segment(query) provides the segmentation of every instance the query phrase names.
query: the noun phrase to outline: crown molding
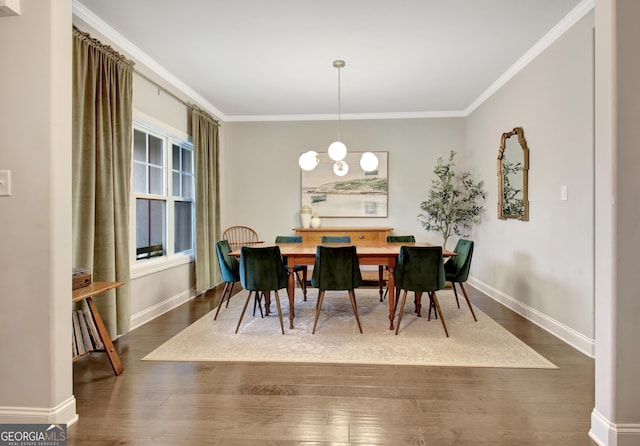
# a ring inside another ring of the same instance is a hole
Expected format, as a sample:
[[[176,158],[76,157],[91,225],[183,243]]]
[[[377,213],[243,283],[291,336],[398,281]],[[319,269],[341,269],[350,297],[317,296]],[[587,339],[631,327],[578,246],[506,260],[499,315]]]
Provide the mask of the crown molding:
[[[432,112],[408,112],[386,113],[365,113],[341,114],[340,120],[379,120],[402,119],[439,118],[466,117],[465,111],[434,111]],[[243,122],[258,121],[262,122],[275,121],[337,121],[337,114],[300,114],[298,115],[228,115],[225,122]]]

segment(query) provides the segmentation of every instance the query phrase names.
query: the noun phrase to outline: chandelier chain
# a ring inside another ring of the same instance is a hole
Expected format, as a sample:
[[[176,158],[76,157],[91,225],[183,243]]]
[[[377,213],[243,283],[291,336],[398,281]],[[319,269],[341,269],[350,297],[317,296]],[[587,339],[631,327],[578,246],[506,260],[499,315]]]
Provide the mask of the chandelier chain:
[[[342,67],[338,66],[338,117],[338,141],[341,141],[341,78],[340,76],[341,68]]]

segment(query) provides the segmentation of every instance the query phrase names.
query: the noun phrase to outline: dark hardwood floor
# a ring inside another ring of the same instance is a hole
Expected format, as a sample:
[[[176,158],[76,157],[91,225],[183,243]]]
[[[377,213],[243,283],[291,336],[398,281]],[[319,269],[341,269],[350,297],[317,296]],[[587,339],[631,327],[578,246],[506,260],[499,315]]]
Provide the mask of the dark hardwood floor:
[[[596,445],[588,437],[591,410],[594,406],[594,361],[469,286],[472,303],[558,366],[559,370],[391,366],[251,363],[176,363],[141,361],[142,357],[215,307],[221,290],[214,290],[181,306],[122,337],[115,343],[126,369],[121,376],[115,377],[104,353],[95,353],[74,363],[74,385],[79,421],[68,429],[69,445],[409,445],[463,446]]]

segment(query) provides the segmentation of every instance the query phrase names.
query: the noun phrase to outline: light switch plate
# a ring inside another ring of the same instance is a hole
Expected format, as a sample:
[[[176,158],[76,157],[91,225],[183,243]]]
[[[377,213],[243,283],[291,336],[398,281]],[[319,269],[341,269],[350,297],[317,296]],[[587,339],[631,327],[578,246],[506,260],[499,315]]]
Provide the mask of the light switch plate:
[[[568,199],[568,189],[566,185],[562,185],[564,186],[561,186],[561,190],[560,199],[563,201],[567,201]]]
[[[8,170],[2,170],[0,173],[0,196],[11,196],[11,172]]]

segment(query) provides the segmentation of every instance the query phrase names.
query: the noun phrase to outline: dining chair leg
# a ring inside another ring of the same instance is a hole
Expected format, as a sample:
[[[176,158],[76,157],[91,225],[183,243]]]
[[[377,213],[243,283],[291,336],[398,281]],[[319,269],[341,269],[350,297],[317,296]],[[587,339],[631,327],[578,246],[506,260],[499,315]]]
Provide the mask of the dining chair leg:
[[[300,273],[294,273],[296,276],[298,282],[303,293],[304,299],[305,302],[307,299],[307,292],[306,285],[303,281],[299,274]],[[306,278],[305,281],[306,283]]]
[[[349,289],[348,292],[351,302],[354,313],[360,333],[362,334],[363,333],[359,316],[357,308],[357,305],[355,297],[355,293],[353,289]]]
[[[455,282],[451,282],[452,288],[454,292],[454,294],[456,301],[458,309],[460,309],[460,306],[458,297],[455,285]]]
[[[446,325],[437,297],[436,292],[431,292],[432,297],[431,297],[434,303],[436,310],[440,317],[441,322],[444,330],[447,337],[449,337],[448,331]]]
[[[242,321],[244,315],[248,305],[249,301],[251,298],[252,291],[250,291],[248,295],[242,310],[237,326],[235,332],[237,334]]]
[[[463,292],[463,294],[470,310],[475,321],[477,322],[477,319],[474,311],[471,304],[470,300],[464,287],[462,283],[459,283],[460,286]]]
[[[283,335],[285,334],[281,307],[279,295],[277,290],[275,290],[275,295],[278,313],[281,330]]]
[[[395,293],[394,310],[394,314],[396,314],[399,301],[400,301],[400,289],[397,287],[395,287]]]
[[[261,318],[264,318],[264,314],[262,308],[262,298],[264,295],[264,293],[261,294],[261,292],[257,291],[255,293],[253,312],[253,317],[255,317],[256,306],[259,308],[260,312]]]
[[[220,302],[219,303],[214,317],[214,321],[216,320],[221,307],[224,301],[225,296],[229,287],[229,282],[225,282],[225,287],[224,285],[223,291]],[[228,299],[227,301],[227,306],[228,304]]]
[[[397,335],[398,334],[404,310],[406,301],[407,292],[408,291],[404,290],[399,314],[398,315],[398,321],[396,326],[396,330],[395,334]]]
[[[227,309],[230,301],[230,298],[233,292],[233,288],[235,284],[235,282],[231,282],[231,286],[229,292],[228,296],[227,294],[227,300],[225,308],[226,307]]]
[[[304,286],[303,289],[303,293],[304,301],[307,301],[307,287],[308,273],[308,269],[305,267],[302,272],[302,278]]]
[[[432,309],[434,312],[434,319],[438,320],[438,315],[436,311],[435,310],[435,305],[431,296],[429,296],[430,302],[429,301],[429,306],[428,321],[432,320],[431,319],[431,315]]]
[[[319,290],[318,296],[318,300],[316,306],[316,313],[313,327],[312,334],[315,334],[316,329],[319,316],[322,304],[324,298],[325,290]]]
[[[254,299],[253,304],[253,311],[252,316],[255,317],[256,308],[257,304],[257,295]],[[261,307],[260,310],[262,311]]]

